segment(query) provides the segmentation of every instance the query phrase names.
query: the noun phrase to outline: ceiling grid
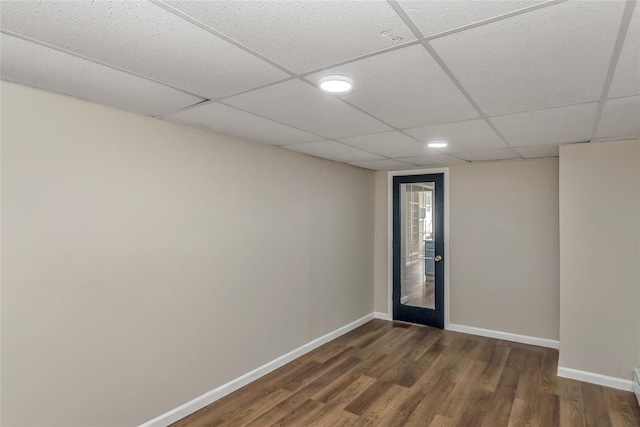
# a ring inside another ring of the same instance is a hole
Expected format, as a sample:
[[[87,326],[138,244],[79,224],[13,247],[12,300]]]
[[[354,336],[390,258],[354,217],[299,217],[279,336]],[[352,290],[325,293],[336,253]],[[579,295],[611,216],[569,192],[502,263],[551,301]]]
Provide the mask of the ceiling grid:
[[[453,2],[390,0],[386,2],[314,1],[174,1],[170,0],[81,2],[0,0],[2,49],[0,78],[7,80],[210,131],[375,170],[409,169],[418,167],[521,158],[557,157],[559,144],[638,137],[640,133],[640,24],[635,0],[592,1],[538,0],[483,2],[464,0]],[[327,74],[345,74],[355,81],[354,91],[344,95],[327,95],[315,86]],[[427,148],[427,141],[446,140],[450,145],[441,149]]]
[[[607,98],[615,72],[616,67],[618,63],[622,49],[632,18],[635,5],[635,2],[626,2],[625,8],[620,27],[611,58],[611,59],[598,106],[598,108],[594,122],[591,138],[592,141],[596,138],[598,129],[602,115],[606,98]]]

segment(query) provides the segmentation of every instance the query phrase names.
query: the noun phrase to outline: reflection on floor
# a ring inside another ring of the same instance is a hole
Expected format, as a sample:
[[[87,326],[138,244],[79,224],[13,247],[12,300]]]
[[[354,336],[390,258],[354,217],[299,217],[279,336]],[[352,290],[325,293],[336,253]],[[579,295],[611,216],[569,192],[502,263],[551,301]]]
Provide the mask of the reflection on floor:
[[[425,262],[422,260],[406,266],[402,272],[402,290],[404,295],[408,290],[408,299],[402,304],[433,309],[435,308],[435,293],[434,276],[431,275],[425,276],[424,272]]]

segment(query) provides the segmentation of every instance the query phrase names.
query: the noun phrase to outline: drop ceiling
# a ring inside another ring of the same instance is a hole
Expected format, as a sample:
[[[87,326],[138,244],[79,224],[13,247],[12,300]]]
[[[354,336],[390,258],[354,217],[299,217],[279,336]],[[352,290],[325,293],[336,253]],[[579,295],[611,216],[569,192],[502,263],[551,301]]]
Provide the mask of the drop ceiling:
[[[0,77],[4,80],[48,90],[193,127],[374,170],[397,170],[495,160],[555,157],[561,144],[638,138],[640,134],[640,7],[636,1],[440,1],[222,1],[4,1],[0,1]],[[326,95],[315,86],[320,78],[328,74],[345,74],[355,81],[354,91],[345,95]],[[430,140],[447,140],[447,148],[433,149],[425,146]]]

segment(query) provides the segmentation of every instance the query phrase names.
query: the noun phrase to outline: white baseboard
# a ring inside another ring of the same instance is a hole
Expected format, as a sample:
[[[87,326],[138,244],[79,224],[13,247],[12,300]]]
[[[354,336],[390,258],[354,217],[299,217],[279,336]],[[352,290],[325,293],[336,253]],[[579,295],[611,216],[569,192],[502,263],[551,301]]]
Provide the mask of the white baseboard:
[[[633,381],[615,377],[607,376],[586,371],[563,367],[558,367],[557,372],[558,377],[567,378],[613,388],[621,390],[633,392]]]
[[[455,324],[449,324],[448,330],[492,338],[515,342],[549,348],[555,349],[559,349],[559,341],[529,336],[479,328]]]
[[[206,393],[145,423],[138,427],[166,427],[175,422],[218,400],[299,357],[336,338],[360,326],[376,317],[374,313],[371,313],[355,321],[301,346],[278,358]]]
[[[389,321],[393,320],[393,318],[391,314],[379,312],[374,312],[374,317],[377,319],[387,320]]]

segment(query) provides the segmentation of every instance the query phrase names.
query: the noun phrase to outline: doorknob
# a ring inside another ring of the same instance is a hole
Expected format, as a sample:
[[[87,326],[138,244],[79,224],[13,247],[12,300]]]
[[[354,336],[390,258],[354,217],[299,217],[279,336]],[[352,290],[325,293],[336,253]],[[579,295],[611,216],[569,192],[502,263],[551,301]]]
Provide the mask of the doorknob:
[[[436,255],[434,259],[437,263],[438,262],[442,260],[442,256],[438,255],[437,256]]]

